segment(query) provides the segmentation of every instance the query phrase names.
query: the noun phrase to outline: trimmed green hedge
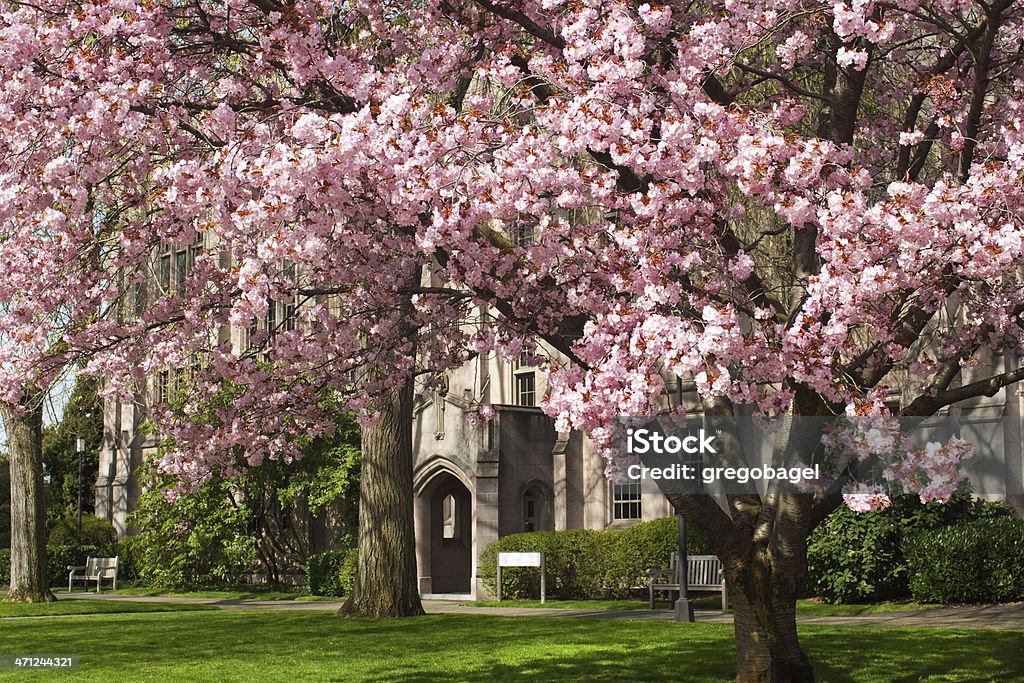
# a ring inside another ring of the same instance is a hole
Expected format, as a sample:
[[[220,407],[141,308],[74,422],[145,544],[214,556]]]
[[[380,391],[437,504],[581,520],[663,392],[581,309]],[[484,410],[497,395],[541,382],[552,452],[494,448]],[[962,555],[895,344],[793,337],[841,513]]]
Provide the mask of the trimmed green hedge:
[[[49,531],[47,542],[48,546],[64,546],[87,545],[102,547],[113,546],[117,541],[116,530],[110,522],[90,514],[84,514],[82,518],[82,530],[78,531],[77,518],[73,517],[67,517],[57,520]]]
[[[946,503],[921,504],[916,496],[901,496],[894,498],[892,506],[886,510],[870,513],[856,513],[843,506],[832,513],[812,534],[808,543],[808,582],[811,593],[831,603],[860,603],[909,598],[911,594],[910,583],[911,573],[904,547],[919,533],[947,527],[975,519],[1012,517],[1013,509],[1007,504],[974,500],[969,496],[959,494]]]
[[[647,584],[647,569],[653,567],[667,567],[671,553],[678,549],[678,518],[671,517],[638,524],[628,528],[599,531],[593,530],[572,530],[515,534],[504,537],[486,547],[480,557],[479,576],[489,590],[496,593],[496,565],[498,552],[546,552],[547,596],[557,599],[599,599],[628,597]],[[539,570],[535,568],[504,568],[503,573],[503,599],[539,598]],[[709,554],[706,544],[694,531],[688,533],[688,552],[692,554]]]
[[[69,571],[66,567],[84,565],[88,557],[112,557],[118,555],[118,548],[116,544],[110,544],[105,546],[85,545],[48,545],[47,550],[47,571],[50,586],[66,586]],[[0,554],[0,585],[7,585],[10,581],[10,571],[11,553],[10,549],[1,549]],[[120,582],[126,576],[119,565],[118,577]]]
[[[88,557],[112,557],[117,555],[116,546],[103,547],[92,545],[64,545],[56,546],[50,544],[47,548],[47,563],[50,586],[66,586],[69,572],[67,566],[80,566],[85,565]],[[119,580],[123,578],[119,570]]]
[[[919,534],[907,544],[907,558],[910,570],[910,589],[914,600],[939,603],[1002,602],[1024,600],[1024,521],[1008,517],[978,520]]]
[[[327,596],[344,597],[350,593],[355,583],[357,551],[353,549],[335,550],[309,556],[307,560],[307,588],[310,594],[320,596]]]

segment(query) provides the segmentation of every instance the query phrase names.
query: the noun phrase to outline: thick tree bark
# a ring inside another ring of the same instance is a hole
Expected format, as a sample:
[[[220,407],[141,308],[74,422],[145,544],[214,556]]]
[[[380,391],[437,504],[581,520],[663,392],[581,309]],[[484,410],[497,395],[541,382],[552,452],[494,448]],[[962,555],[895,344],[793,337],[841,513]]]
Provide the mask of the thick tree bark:
[[[413,384],[410,379],[403,387],[386,391],[380,402],[380,420],[374,425],[363,429],[359,511],[357,576],[352,594],[340,611],[342,615],[369,617],[396,617],[420,615],[424,613],[418,593],[413,515],[412,454]]]
[[[670,495],[669,499],[678,513],[697,526],[722,562],[733,611],[736,649],[737,681],[744,683],[801,683],[814,681],[813,669],[799,642],[796,619],[796,599],[805,585],[807,572],[806,541],[818,517],[831,501],[818,497],[818,508],[813,494],[790,493],[771,488],[765,494],[727,495],[728,509],[723,509],[712,497],[704,495]],[[773,451],[773,464],[780,466],[808,461],[820,440],[820,424],[789,421],[778,426]],[[710,399],[704,402],[704,413],[710,427],[718,431],[722,462],[733,467],[747,462],[735,427],[732,406],[727,400]],[[822,410],[822,402],[814,395],[798,389],[793,411],[799,416],[818,415]]]
[[[815,681],[812,667],[799,642],[796,621],[796,592],[788,589],[777,580],[776,570],[767,554],[751,552],[745,564],[727,569],[726,576],[733,611],[737,664],[737,681],[741,683],[798,683]]]
[[[19,409],[0,403],[0,410],[10,447],[11,535],[10,588],[5,600],[15,602],[50,602],[56,599],[49,589],[47,571],[45,513],[42,468],[42,404],[35,395],[30,395]]]
[[[800,683],[814,681],[812,667],[799,642],[796,621],[796,600],[806,575],[806,534],[802,520],[810,516],[810,500],[791,495],[776,501],[778,513],[773,537],[766,545],[756,542],[755,528],[743,520],[743,512],[731,520],[711,497],[700,495],[668,496],[677,510],[702,530],[713,550],[722,561],[733,613],[736,649],[737,681],[741,683]],[[745,509],[747,501],[737,496],[736,501]]]

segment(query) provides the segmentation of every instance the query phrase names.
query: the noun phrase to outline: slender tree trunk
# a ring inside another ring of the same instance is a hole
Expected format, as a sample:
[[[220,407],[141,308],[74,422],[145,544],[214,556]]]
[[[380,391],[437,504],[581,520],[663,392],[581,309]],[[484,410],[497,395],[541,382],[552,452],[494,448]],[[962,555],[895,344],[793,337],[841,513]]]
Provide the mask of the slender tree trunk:
[[[811,665],[799,642],[796,621],[796,592],[788,590],[777,581],[770,563],[765,557],[751,554],[740,570],[727,570],[727,583],[734,616],[737,669],[737,682],[742,683],[793,683],[814,682],[814,677]]]
[[[412,455],[413,383],[410,379],[401,388],[388,390],[381,398],[379,422],[363,429],[361,440],[362,453],[360,483],[357,574],[353,592],[340,611],[344,615],[370,617],[396,617],[420,615],[424,613],[418,593],[413,514]]]
[[[10,588],[5,600],[15,602],[50,602],[56,599],[49,589],[47,571],[45,513],[42,468],[42,404],[31,393],[18,411],[7,404],[0,404],[0,410],[10,447],[11,533]]]

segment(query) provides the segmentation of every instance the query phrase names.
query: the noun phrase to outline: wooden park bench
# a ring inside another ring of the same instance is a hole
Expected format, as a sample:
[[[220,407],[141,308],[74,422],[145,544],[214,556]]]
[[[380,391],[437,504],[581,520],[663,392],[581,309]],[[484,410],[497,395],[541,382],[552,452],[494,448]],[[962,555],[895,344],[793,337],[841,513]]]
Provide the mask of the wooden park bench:
[[[101,580],[106,579],[112,579],[112,590],[116,590],[118,562],[119,557],[108,557],[102,558],[88,557],[86,565],[80,566],[68,566],[69,574],[69,592],[71,592],[73,581],[77,579],[84,581],[87,586],[89,581],[96,580],[97,592],[101,592]]]
[[[722,612],[728,608],[728,596],[720,559],[714,555],[696,555],[688,557],[688,576],[687,589],[695,591],[710,591],[721,592]],[[672,553],[669,569],[648,569],[649,582],[650,609],[655,609],[656,592],[663,592],[671,594],[680,592],[679,559],[678,553]]]

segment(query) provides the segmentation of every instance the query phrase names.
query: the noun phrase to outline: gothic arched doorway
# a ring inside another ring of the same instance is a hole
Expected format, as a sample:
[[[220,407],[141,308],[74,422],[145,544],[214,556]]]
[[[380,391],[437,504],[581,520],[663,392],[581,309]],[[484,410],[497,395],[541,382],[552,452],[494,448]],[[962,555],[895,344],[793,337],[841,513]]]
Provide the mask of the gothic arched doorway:
[[[429,532],[429,569],[432,593],[470,593],[472,566],[472,498],[470,492],[460,480],[448,472],[442,472],[435,477],[421,494],[428,508]]]

